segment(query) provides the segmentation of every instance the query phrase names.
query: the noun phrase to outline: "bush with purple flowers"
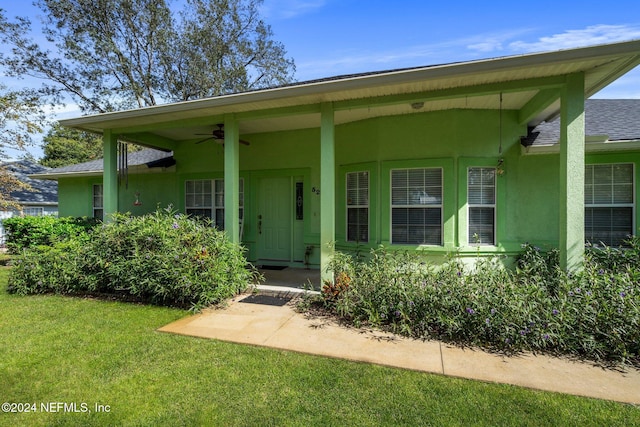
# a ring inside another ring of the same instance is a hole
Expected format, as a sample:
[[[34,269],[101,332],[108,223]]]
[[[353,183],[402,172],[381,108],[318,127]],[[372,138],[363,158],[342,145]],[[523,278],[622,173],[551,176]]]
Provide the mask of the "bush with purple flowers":
[[[495,259],[478,259],[474,267],[465,269],[456,257],[439,266],[427,264],[415,253],[388,251],[383,248],[373,250],[368,259],[356,258],[344,253],[336,254],[333,265],[335,273],[346,272],[351,279],[349,288],[329,307],[342,317],[356,324],[367,324],[422,339],[433,339],[505,352],[531,351],[570,355],[608,364],[630,364],[640,368],[640,290],[638,283],[640,263],[624,265],[620,260],[603,259],[601,251],[595,257],[589,249],[583,271],[573,274],[563,272],[558,266],[557,251],[544,252],[532,245],[523,245],[523,252],[514,269],[505,268]],[[632,259],[633,254],[625,253],[624,259]],[[613,256],[620,252],[609,251]]]
[[[255,269],[248,265],[241,247],[230,242],[223,233],[207,224],[173,212],[168,208],[148,215],[135,217],[127,214],[115,214],[112,222],[96,227],[88,238],[66,240],[49,247],[42,247],[24,251],[16,260],[9,279],[9,292],[17,293],[106,294],[158,304],[186,307],[196,310],[222,301],[244,290],[258,279]]]

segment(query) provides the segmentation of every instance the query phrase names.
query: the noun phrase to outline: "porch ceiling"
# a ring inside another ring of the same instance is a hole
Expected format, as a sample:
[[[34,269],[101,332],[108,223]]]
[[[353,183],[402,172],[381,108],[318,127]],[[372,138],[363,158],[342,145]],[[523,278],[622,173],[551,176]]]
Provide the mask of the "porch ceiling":
[[[150,146],[165,147],[157,141],[168,143],[196,139],[198,133],[207,133],[214,129],[216,123],[221,123],[225,114],[235,114],[239,121],[240,134],[247,134],[316,127],[320,126],[320,103],[333,102],[336,125],[373,117],[452,109],[498,109],[500,105],[500,93],[504,94],[502,108],[519,111],[523,123],[534,125],[557,115],[560,109],[559,90],[567,75],[582,72],[585,76],[585,97],[591,96],[636,66],[640,63],[640,40],[627,42],[551,52],[508,57],[341,77],[301,83],[283,87],[235,94],[133,110],[80,117],[61,121],[63,125],[99,133],[107,129]],[[411,103],[424,103],[420,109],[413,108]]]

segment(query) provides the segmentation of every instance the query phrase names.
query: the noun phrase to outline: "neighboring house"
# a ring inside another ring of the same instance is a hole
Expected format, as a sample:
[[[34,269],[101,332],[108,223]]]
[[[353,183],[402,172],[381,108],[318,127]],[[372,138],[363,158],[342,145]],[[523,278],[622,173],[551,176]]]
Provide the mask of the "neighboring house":
[[[63,120],[62,125],[103,134],[105,144],[104,175],[99,164],[91,170],[61,168],[37,176],[59,181],[61,215],[88,215],[124,211],[140,214],[171,204],[177,211],[210,217],[216,226],[226,229],[233,241],[242,240],[253,263],[320,266],[326,279],[332,275],[326,268],[334,250],[366,250],[382,244],[393,248],[418,250],[438,261],[453,252],[469,259],[484,255],[516,255],[524,242],[560,249],[562,267],[576,269],[582,263],[585,240],[618,244],[627,234],[635,234],[640,213],[637,181],[640,158],[640,138],[637,100],[587,100],[587,124],[585,132],[585,100],[640,64],[640,40],[577,49],[337,77],[193,101]],[[119,175],[117,141],[128,141],[167,152],[142,151],[161,163],[129,160],[128,180]]]
[[[32,189],[26,190],[20,190],[10,193],[10,197],[19,205],[19,210],[8,210],[0,211],[0,243],[5,244],[5,232],[1,220],[15,216],[39,216],[48,215],[57,216],[58,212],[58,195],[57,190],[58,186],[57,182],[31,178],[29,175],[47,173],[50,169],[28,160],[14,161],[0,165],[21,181],[30,185]]]

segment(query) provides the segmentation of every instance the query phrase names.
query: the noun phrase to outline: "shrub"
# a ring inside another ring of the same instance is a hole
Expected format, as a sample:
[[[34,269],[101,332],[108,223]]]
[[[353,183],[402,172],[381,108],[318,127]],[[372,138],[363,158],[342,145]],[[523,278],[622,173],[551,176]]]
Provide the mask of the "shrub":
[[[42,245],[50,246],[57,242],[71,238],[78,238],[83,235],[97,224],[97,220],[90,218],[78,218],[66,217],[58,218],[51,216],[27,216],[23,217],[15,217],[4,219],[3,224],[7,232],[7,247],[10,253],[18,253],[24,249]]]
[[[49,246],[43,245],[24,250],[15,257],[9,278],[8,292],[24,295],[38,293],[55,293],[62,294],[83,292],[82,273],[79,264],[84,243],[79,239],[72,238]]]
[[[223,233],[202,222],[193,220],[182,214],[175,214],[169,210],[160,210],[152,214],[136,217],[125,214],[116,214],[111,222],[95,228],[86,242],[73,239],[55,244],[51,247],[38,247],[24,252],[17,260],[10,276],[10,292],[23,294],[48,292],[69,293],[115,294],[153,303],[191,307],[195,310],[219,302],[246,289],[250,283],[258,278],[254,269],[248,267],[241,247],[230,242]]]
[[[495,351],[512,352],[527,350],[572,355],[604,363],[629,363],[640,367],[640,293],[637,287],[638,264],[623,265],[614,260],[599,260],[588,254],[584,270],[577,274],[564,273],[557,265],[557,251],[544,252],[531,245],[523,245],[523,253],[513,270],[505,268],[495,259],[479,259],[474,268],[465,268],[455,257],[441,266],[428,265],[415,253],[387,251],[383,248],[374,250],[366,262],[341,253],[336,256],[336,277],[345,272],[350,279],[348,287],[342,287],[339,293],[327,295],[326,306],[345,319],[357,324],[365,323],[417,338],[442,340],[463,345],[471,345]],[[617,265],[615,272],[606,266]]]

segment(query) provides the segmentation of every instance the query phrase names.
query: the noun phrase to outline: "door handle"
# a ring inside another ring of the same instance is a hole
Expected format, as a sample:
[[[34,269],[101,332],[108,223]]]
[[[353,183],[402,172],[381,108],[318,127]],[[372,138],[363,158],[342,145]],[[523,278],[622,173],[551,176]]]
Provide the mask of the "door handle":
[[[258,215],[258,233],[261,234],[262,234],[262,215]]]

